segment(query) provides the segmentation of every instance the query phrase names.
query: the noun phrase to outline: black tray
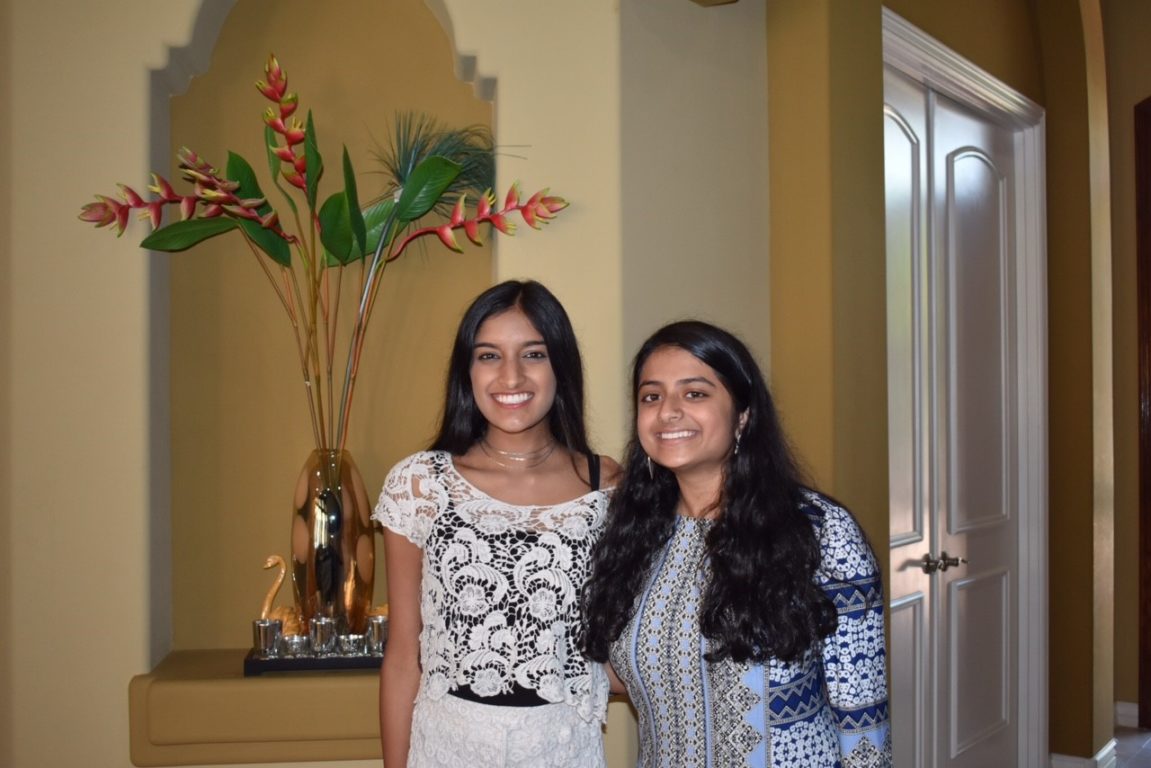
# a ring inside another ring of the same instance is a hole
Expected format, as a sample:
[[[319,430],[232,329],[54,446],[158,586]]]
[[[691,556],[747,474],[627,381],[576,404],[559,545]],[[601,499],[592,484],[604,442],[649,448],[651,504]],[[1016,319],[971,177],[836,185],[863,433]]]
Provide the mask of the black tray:
[[[259,658],[255,654],[255,649],[250,649],[244,660],[243,671],[245,677],[258,676],[267,672],[331,671],[338,670],[378,670],[382,661],[382,656],[346,656]]]

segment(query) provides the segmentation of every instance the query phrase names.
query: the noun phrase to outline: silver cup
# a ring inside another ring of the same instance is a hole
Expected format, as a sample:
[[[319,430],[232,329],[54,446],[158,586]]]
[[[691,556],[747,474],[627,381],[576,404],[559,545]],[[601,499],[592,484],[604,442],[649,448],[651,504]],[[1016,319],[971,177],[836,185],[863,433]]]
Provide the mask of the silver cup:
[[[378,656],[383,654],[388,632],[388,617],[380,615],[373,615],[368,618],[368,623],[366,637],[366,649],[368,654]]]
[[[365,636],[362,634],[345,634],[338,637],[338,648],[341,656],[360,656],[364,655],[365,645]]]
[[[257,655],[262,658],[273,658],[277,656],[282,632],[282,621],[278,619],[255,619],[253,623],[253,646]]]
[[[311,619],[310,626],[310,635],[312,651],[317,656],[329,656],[335,651],[337,639],[335,619],[330,617],[316,616]]]
[[[311,655],[310,639],[305,635],[286,635],[281,638],[280,649],[281,655],[289,658],[306,657]]]

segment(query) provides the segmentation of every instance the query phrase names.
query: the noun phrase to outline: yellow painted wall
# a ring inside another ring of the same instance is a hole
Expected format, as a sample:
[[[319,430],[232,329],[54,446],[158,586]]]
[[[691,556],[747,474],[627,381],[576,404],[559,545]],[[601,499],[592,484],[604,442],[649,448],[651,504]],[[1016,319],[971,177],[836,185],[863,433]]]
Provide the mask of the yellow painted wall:
[[[1050,454],[1051,738],[1055,753],[1093,756],[1111,736],[1113,720],[1113,485],[1110,264],[1110,195],[1106,157],[1107,135],[1105,94],[1101,94],[1103,67],[1097,2],[1039,1],[1038,24],[1046,80],[1048,201]]]
[[[13,438],[11,424],[11,330],[14,317],[12,312],[11,269],[13,254],[13,240],[7,227],[0,239],[0,490],[0,532],[0,542],[11,542],[12,461]],[[13,653],[3,651],[0,655],[0,763],[11,764],[13,744]],[[0,648],[7,649],[12,647],[13,570],[9,557],[0,558]],[[6,110],[0,117],[0,178],[12,178],[13,144],[13,124],[10,111]],[[11,105],[12,77],[11,57],[0,57],[0,102]],[[11,9],[8,3],[0,4],[0,49],[11,50],[12,40]],[[0,185],[0,211],[12,211],[12,185]]]
[[[1102,0],[1102,7],[1107,54],[1111,155],[1113,279],[1115,367],[1115,697],[1118,702],[1138,703],[1139,568],[1138,427],[1139,422],[1136,297],[1135,202],[1133,106],[1151,96],[1151,61],[1144,53],[1151,22],[1151,5],[1139,0]]]
[[[881,3],[873,2],[838,3],[833,0],[780,0],[767,6],[771,278],[772,380],[785,425],[816,484],[844,501],[862,521],[886,569],[887,510],[886,423],[885,317],[883,205]]]

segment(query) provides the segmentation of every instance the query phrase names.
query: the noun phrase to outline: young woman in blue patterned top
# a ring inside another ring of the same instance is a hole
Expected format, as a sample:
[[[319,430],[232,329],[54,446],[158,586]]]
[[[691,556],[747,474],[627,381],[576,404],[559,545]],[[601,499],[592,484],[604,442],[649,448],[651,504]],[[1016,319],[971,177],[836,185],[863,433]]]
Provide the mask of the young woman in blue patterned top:
[[[639,766],[671,768],[755,766],[851,767],[891,765],[881,584],[874,555],[853,515],[835,502],[803,485],[762,374],[745,345],[726,331],[698,321],[683,321],[660,328],[641,348],[632,367],[636,417],[623,477],[612,502],[608,523],[594,551],[591,576],[584,595],[586,655],[610,664],[639,713]]]

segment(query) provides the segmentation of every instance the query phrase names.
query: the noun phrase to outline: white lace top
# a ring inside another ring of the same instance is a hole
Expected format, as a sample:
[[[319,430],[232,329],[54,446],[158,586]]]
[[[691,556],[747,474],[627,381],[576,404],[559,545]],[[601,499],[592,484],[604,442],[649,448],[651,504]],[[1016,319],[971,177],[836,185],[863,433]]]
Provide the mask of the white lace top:
[[[440,451],[416,453],[400,462],[389,472],[372,518],[409,539],[424,550],[421,589],[422,630],[420,640],[423,694],[438,700],[451,689],[468,685],[479,697],[507,693],[516,685],[536,692],[544,701],[573,705],[586,721],[605,718],[609,682],[600,664],[587,661],[577,648],[576,626],[579,619],[579,599],[587,574],[589,552],[604,525],[609,492],[600,490],[554,506],[517,506],[497,500],[477,489],[454,468],[450,453]]]

